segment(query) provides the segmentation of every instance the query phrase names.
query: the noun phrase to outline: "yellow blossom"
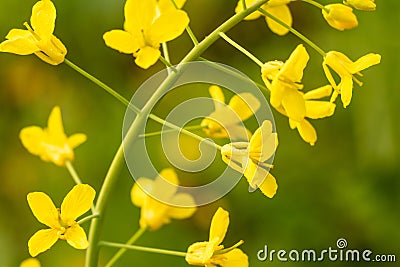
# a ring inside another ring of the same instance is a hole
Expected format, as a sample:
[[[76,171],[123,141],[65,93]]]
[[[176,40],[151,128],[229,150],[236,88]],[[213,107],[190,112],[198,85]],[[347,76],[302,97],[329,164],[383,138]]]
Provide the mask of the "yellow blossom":
[[[229,223],[229,213],[222,208],[218,208],[212,219],[210,229],[208,241],[201,242],[197,242],[189,246],[185,259],[189,264],[193,265],[211,267],[223,266],[230,267],[247,267],[249,264],[247,255],[241,250],[236,247],[244,241],[239,242],[231,248],[224,249],[224,245],[221,245],[226,234]]]
[[[279,19],[283,22],[289,26],[292,26],[292,18],[290,10],[288,6],[289,3],[295,0],[271,0],[261,7],[263,9],[268,13]],[[275,33],[279,35],[283,35],[288,34],[289,30],[265,15],[265,19],[269,28]],[[256,19],[263,15],[261,12],[257,11],[245,17],[245,20],[251,20]],[[236,14],[237,13],[243,10],[243,5],[242,0],[239,0],[235,10]],[[250,6],[258,0],[246,0],[246,7]]]
[[[346,5],[348,5],[358,10],[369,11],[373,11],[376,9],[376,5],[374,2],[374,0],[345,0],[342,2]]]
[[[42,223],[49,227],[51,229],[43,229],[38,231],[29,239],[28,244],[29,252],[32,257],[34,257],[47,250],[59,239],[66,240],[68,244],[77,249],[86,249],[88,245],[86,234],[81,226],[77,224],[76,219],[88,211],[92,205],[95,195],[95,191],[91,186],[84,184],[80,184],[73,187],[73,188],[65,197],[61,205],[61,209],[57,209],[48,195],[42,192],[37,192],[29,193],[27,197],[28,203],[34,216]]]
[[[161,55],[160,49],[160,44],[174,39],[182,34],[189,22],[189,18],[185,11],[169,8],[166,10],[160,10],[156,0],[127,0],[125,5],[124,12],[125,17],[124,30],[113,30],[106,32],[103,36],[106,45],[122,53],[131,54],[136,58],[135,63],[142,68],[146,69],[155,64]]]
[[[235,142],[224,145],[221,150],[222,160],[232,168],[245,176],[251,188],[254,189],[260,188],[263,194],[270,198],[274,196],[278,187],[275,179],[269,171],[272,165],[265,162],[272,158],[278,144],[277,132],[272,132],[272,123],[266,119],[262,124],[255,132],[253,136],[251,137],[250,142]]]
[[[341,4],[330,4],[323,7],[322,12],[323,16],[330,26],[338,30],[342,31],[346,29],[350,29],[354,28],[358,26],[358,23],[357,18],[353,12],[351,7]]]
[[[305,118],[313,119],[318,119],[327,117],[332,116],[335,110],[336,104],[326,101],[316,100],[325,97],[330,96],[332,92],[332,87],[329,85],[328,85],[312,90],[302,95],[305,107],[305,117],[302,121],[295,121],[289,118],[289,124],[292,129],[297,129],[300,135],[303,140],[313,146],[317,140],[317,135],[316,131],[310,122]],[[284,115],[288,116],[286,112],[283,108],[279,108],[278,111]]]
[[[52,162],[59,166],[65,166],[66,161],[73,161],[74,157],[73,149],[86,141],[86,134],[75,134],[69,137],[68,138],[64,132],[60,108],[56,105],[51,112],[48,121],[48,127],[44,129],[37,126],[31,126],[23,128],[20,133],[20,138],[24,147],[31,153],[40,157],[44,162]]]
[[[131,199],[133,204],[141,208],[141,214],[139,223],[142,228],[146,228],[152,230],[157,230],[163,225],[169,223],[171,218],[174,219],[184,219],[190,217],[196,210],[194,199],[191,195],[184,193],[177,193],[177,186],[179,183],[175,170],[168,168],[161,171],[158,177],[154,180],[146,178],[139,178],[137,182],[132,188],[131,193]],[[172,206],[173,203],[180,205],[184,204],[186,207]],[[154,198],[157,198],[168,203],[164,203]]]
[[[353,80],[360,86],[363,84],[355,78],[354,75],[355,74],[362,76],[361,71],[368,68],[372,66],[380,63],[381,57],[379,54],[375,54],[371,53],[363,56],[354,62],[350,60],[347,56],[342,53],[335,51],[331,51],[326,54],[323,63],[323,68],[325,73],[328,80],[335,90],[332,97],[331,101],[333,102],[336,98],[339,93],[344,107],[347,107],[350,103],[352,97],[353,85]],[[329,67],[338,74],[341,80],[339,84],[337,85],[331,73]]]
[[[40,261],[35,258],[29,258],[25,260],[20,264],[20,267],[41,267]]]
[[[54,4],[49,0],[40,0],[32,7],[32,14],[30,20],[32,28],[25,21],[24,25],[28,30],[17,29],[13,29],[8,33],[4,42],[0,43],[0,52],[6,52],[21,55],[25,55],[34,54],[47,63],[54,65],[57,65],[63,62],[67,51],[62,42],[56,37],[53,34],[55,26],[56,12]]]
[[[287,116],[291,119],[299,122],[303,120],[305,116],[305,106],[302,94],[299,90],[303,89],[301,82],[303,75],[303,71],[305,68],[309,59],[309,56],[304,46],[300,43],[291,54],[288,60],[284,63],[277,61],[268,62],[264,64],[261,71],[263,80],[268,84],[268,80],[272,80],[270,88],[270,103],[275,109],[279,109],[283,108],[286,112]]]
[[[229,138],[232,140],[239,140],[237,139],[247,140],[251,137],[251,133],[243,126],[242,122],[252,116],[260,108],[260,101],[250,93],[243,93],[233,96],[227,106],[225,103],[225,97],[220,87],[215,85],[209,87],[209,92],[213,99],[215,108],[215,111],[213,112],[200,123],[203,128],[203,131],[208,135],[215,138]]]

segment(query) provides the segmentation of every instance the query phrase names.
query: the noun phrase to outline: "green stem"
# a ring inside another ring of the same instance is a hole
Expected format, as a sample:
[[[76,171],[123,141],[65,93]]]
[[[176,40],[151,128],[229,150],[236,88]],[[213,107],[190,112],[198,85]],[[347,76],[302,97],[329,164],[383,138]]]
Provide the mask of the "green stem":
[[[169,133],[179,131],[178,129],[168,129],[170,130],[166,130],[154,132],[149,133],[141,134],[138,136],[139,138],[150,137],[157,136],[165,133]],[[190,130],[195,130],[204,128],[203,126],[199,125],[196,125],[192,126],[188,126],[181,129]]]
[[[263,65],[263,64],[260,60],[247,50],[237,43],[230,38],[224,33],[221,32],[219,35],[226,41],[238,50],[248,57],[259,66],[262,67]]]
[[[234,15],[222,24],[210,34],[201,42],[196,46],[183,58],[181,62],[176,68],[178,72],[171,73],[160,86],[144,106],[141,113],[138,113],[127,134],[114,157],[99,194],[96,205],[96,210],[101,216],[92,220],[92,222],[89,233],[89,246],[86,253],[86,267],[98,267],[98,259],[99,249],[98,245],[103,225],[104,211],[109,198],[110,193],[115,186],[118,175],[124,164],[123,144],[128,143],[137,137],[140,127],[147,118],[142,114],[149,114],[153,106],[159,98],[171,85],[178,77],[178,73],[184,68],[185,63],[195,60],[209,47],[216,41],[219,39],[219,33],[227,31],[243,20],[246,16],[257,10],[258,7],[266,3],[269,0],[261,0],[256,2],[245,10],[241,11]]]
[[[300,0],[302,1],[310,4],[322,10],[326,10],[324,11],[329,12],[329,10],[324,6],[318,2],[311,0]]]
[[[139,228],[126,243],[125,245],[131,245],[137,241],[143,234],[146,230],[146,228]],[[110,267],[124,254],[127,250],[127,248],[120,248],[116,254],[111,258],[105,266],[106,267]]]
[[[66,163],[67,170],[68,170],[75,183],[78,185],[78,184],[82,184],[82,182],[80,178],[72,164],[68,159],[65,163]]]
[[[69,60],[65,58],[64,62],[70,67],[91,81],[102,88],[126,106],[131,108],[136,112],[140,112],[140,110],[134,106],[127,100],[125,98],[110,87],[92,75],[88,73],[84,70]]]
[[[86,217],[85,217],[77,222],[77,224],[81,225],[82,224],[86,222],[87,221],[89,221],[95,218],[99,217],[99,214],[94,214],[90,215]]]
[[[247,9],[246,0],[241,0],[241,2],[243,10]]]
[[[139,251],[146,252],[161,254],[177,256],[184,257],[186,257],[186,252],[182,252],[169,250],[155,248],[132,245],[129,245],[118,243],[104,241],[100,241],[102,242],[99,242],[99,246],[103,246],[112,247],[122,248]]]
[[[223,148],[222,147],[211,140],[206,138],[204,138],[185,129],[175,125],[156,116],[152,114],[149,114],[149,118],[150,118],[160,123],[160,124],[164,124],[170,128],[180,132],[186,135],[198,140],[202,142],[203,141],[210,145],[215,147],[216,149],[220,150]]]
[[[306,43],[316,51],[323,57],[325,57],[326,53],[317,45],[305,36],[278,18],[274,16],[268,12],[261,8],[258,8],[258,12],[259,11],[266,16],[270,18],[279,24],[287,29],[295,35]]]

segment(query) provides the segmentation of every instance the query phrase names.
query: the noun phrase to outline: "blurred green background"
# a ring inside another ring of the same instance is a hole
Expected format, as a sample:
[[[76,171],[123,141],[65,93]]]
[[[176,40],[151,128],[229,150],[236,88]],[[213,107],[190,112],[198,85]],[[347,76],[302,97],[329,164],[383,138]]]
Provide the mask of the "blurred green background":
[[[360,24],[358,28],[343,32],[336,31],[327,25],[316,8],[301,2],[290,3],[295,28],[300,30],[324,49],[341,51],[354,60],[369,52],[382,54],[382,63],[363,72],[364,87],[355,87],[352,103],[345,111],[339,104],[333,117],[313,122],[319,137],[314,148],[301,140],[297,132],[289,129],[287,118],[274,112],[280,143],[275,159],[273,174],[278,179],[279,189],[274,199],[268,199],[259,192],[248,194],[248,184],[244,180],[223,199],[199,209],[195,216],[188,220],[174,222],[155,232],[146,233],[136,244],[183,251],[193,242],[207,240],[210,218],[219,205],[230,211],[231,223],[224,245],[230,245],[241,239],[246,240],[242,248],[249,256],[250,266],[309,266],[308,262],[259,262],[255,254],[266,245],[271,249],[319,249],[335,248],[337,239],[346,238],[351,249],[369,249],[378,254],[395,254],[399,262],[400,220],[400,167],[398,115],[400,111],[399,53],[400,43],[398,33],[400,1],[376,1],[379,8],[374,12],[356,12]],[[28,125],[46,126],[51,108],[58,104],[61,108],[67,135],[79,132],[87,133],[88,141],[75,150],[76,158],[74,164],[82,179],[99,191],[104,176],[121,139],[122,124],[125,107],[96,86],[63,64],[56,67],[44,63],[34,56],[19,56],[1,53],[0,58],[0,150],[0,266],[16,266],[28,256],[27,241],[33,233],[44,227],[33,217],[26,201],[27,192],[40,191],[47,192],[58,206],[74,184],[67,171],[31,155],[23,148],[18,138],[19,130]],[[122,27],[124,1],[86,1],[54,1],[57,8],[56,34],[68,48],[68,58],[112,87],[129,99],[141,83],[164,67],[159,63],[145,71],[135,65],[131,56],[121,54],[105,46],[102,39],[103,32]],[[300,41],[290,34],[280,38],[270,32],[263,19],[240,24],[228,32],[229,36],[243,45],[264,61],[278,59],[285,60]],[[103,240],[125,242],[138,228],[139,210],[130,203],[129,193],[133,180],[126,169],[122,173],[108,207]],[[184,9],[190,14],[192,30],[200,40],[233,13],[236,1],[188,0]],[[261,82],[259,67],[220,39],[203,55],[208,59],[227,64],[244,72],[257,82]],[[0,0],[0,36],[4,37],[11,28],[23,28],[22,23],[29,19],[34,1]],[[38,256],[43,266],[84,266],[84,251],[78,251],[59,241],[52,249]],[[188,266],[182,258],[129,251],[115,266]],[[310,89],[326,84],[319,54],[307,47],[311,59],[306,70],[303,82]],[[191,47],[190,38],[185,34],[169,43],[172,60],[176,64]],[[101,250],[101,264],[105,263],[116,249],[106,248]],[[154,156],[156,167],[169,167],[165,161]],[[218,161],[212,169],[218,172],[226,166]],[[205,90],[198,92],[187,92],[185,96],[208,94]],[[324,266],[343,266],[343,262],[326,262]],[[187,173],[177,172],[184,178],[191,178]],[[394,262],[379,266],[397,266]],[[345,266],[361,265],[347,262]],[[153,152],[157,153],[155,141]]]

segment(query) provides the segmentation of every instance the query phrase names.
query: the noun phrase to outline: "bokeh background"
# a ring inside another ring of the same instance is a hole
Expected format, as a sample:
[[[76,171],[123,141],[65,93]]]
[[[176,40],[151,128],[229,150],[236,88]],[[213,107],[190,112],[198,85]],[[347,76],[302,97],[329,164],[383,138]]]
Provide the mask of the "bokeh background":
[[[230,211],[231,223],[224,244],[229,245],[240,239],[246,240],[242,248],[249,256],[250,266],[307,266],[311,263],[295,262],[259,262],[255,254],[266,245],[271,249],[319,249],[335,248],[337,239],[346,238],[351,249],[369,249],[378,254],[396,254],[398,263],[400,259],[399,240],[400,168],[398,115],[400,111],[399,53],[400,43],[398,33],[400,1],[377,1],[378,9],[374,12],[356,12],[360,25],[356,29],[340,32],[329,27],[316,8],[301,2],[290,3],[295,28],[300,30],[324,49],[342,51],[354,60],[371,51],[382,55],[381,65],[364,71],[363,87],[356,87],[351,105],[345,110],[339,104],[333,117],[313,122],[318,132],[318,142],[313,148],[301,140],[297,132],[289,129],[287,119],[275,112],[275,120],[280,139],[273,172],[279,183],[278,194],[272,199],[267,199],[259,192],[249,194],[247,182],[243,181],[223,199],[199,209],[195,216],[187,220],[174,222],[155,232],[147,232],[136,244],[183,251],[193,242],[207,240],[209,223],[218,205]],[[82,179],[99,191],[104,176],[121,139],[122,122],[125,110],[124,106],[93,84],[63,64],[56,67],[44,63],[34,56],[0,55],[0,266],[18,266],[21,261],[28,257],[27,241],[32,234],[43,227],[32,215],[26,200],[27,192],[46,191],[57,205],[74,184],[66,170],[44,162],[28,153],[22,146],[18,138],[19,130],[28,125],[46,126],[51,107],[57,105],[61,106],[66,134],[81,132],[88,134],[88,141],[77,149],[74,164]],[[102,35],[105,31],[122,27],[124,0],[71,1],[54,1],[57,8],[56,34],[68,48],[68,58],[112,87],[129,99],[141,83],[164,67],[160,62],[148,70],[143,70],[134,65],[132,56],[120,54],[104,45]],[[278,59],[285,60],[300,41],[291,34],[281,37],[272,34],[262,19],[240,24],[228,32],[229,36],[243,45],[263,61]],[[138,228],[139,210],[130,203],[129,193],[133,180],[124,168],[108,206],[103,240],[125,242]],[[233,13],[236,0],[189,1],[184,5],[191,18],[191,27],[200,40]],[[203,55],[208,59],[230,65],[244,72],[257,82],[261,82],[259,67],[220,39]],[[20,28],[30,16],[34,0],[0,0],[0,36],[4,37],[11,28]],[[75,250],[63,242],[58,242],[51,250],[38,256],[43,266],[84,266],[84,251]],[[129,251],[115,266],[187,266],[183,258]],[[307,46],[311,58],[305,73],[304,84],[310,89],[326,84],[319,55]],[[169,43],[172,60],[176,64],[192,46],[186,34]],[[155,165],[161,169],[168,166],[157,146],[158,139],[154,138],[151,146]],[[105,263],[117,250],[105,247],[101,252],[101,264]],[[181,179],[201,181],[211,179],[201,175],[192,176],[178,171]],[[182,93],[183,98],[207,94],[206,90],[198,89]],[[361,263],[326,262],[325,266],[357,266]],[[218,159],[208,175],[219,172],[225,165]],[[181,98],[170,96],[166,110],[178,103]],[[187,149],[193,142],[186,140],[186,152],[195,157],[198,149]],[[158,107],[157,113],[163,116],[163,107]],[[397,266],[394,262],[378,266]]]

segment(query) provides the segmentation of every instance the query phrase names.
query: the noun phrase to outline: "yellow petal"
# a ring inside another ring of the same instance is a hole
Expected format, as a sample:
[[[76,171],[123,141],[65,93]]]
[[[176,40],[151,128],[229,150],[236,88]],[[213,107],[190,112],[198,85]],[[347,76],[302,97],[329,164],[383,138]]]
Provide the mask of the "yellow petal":
[[[61,208],[61,218],[66,224],[70,225],[80,216],[87,212],[91,208],[96,193],[94,189],[90,185],[84,184],[81,184],[74,186],[72,190],[67,194],[62,203]]]
[[[107,46],[116,50],[122,53],[131,54],[135,53],[139,48],[139,44],[132,34],[122,30],[112,30],[105,33],[104,32],[103,38]]]
[[[215,110],[217,110],[223,107],[225,102],[225,98],[223,93],[220,87],[216,85],[213,85],[209,87],[209,92],[213,100],[215,108]]]
[[[28,55],[40,51],[36,44],[37,43],[31,32],[26,30],[18,29],[12,29],[5,38],[8,39],[0,44],[0,52],[4,52],[11,53],[19,55]]]
[[[351,76],[344,76],[338,86],[339,89],[341,94],[341,98],[343,105],[344,109],[345,108],[350,104],[352,96],[353,86],[353,81]]]
[[[195,203],[193,197],[188,194],[182,193],[176,195],[172,198],[171,203],[180,203],[186,206],[187,207],[181,207],[171,206],[168,210],[168,216],[174,219],[183,219],[191,217],[196,210]]]
[[[41,267],[39,260],[38,260],[35,258],[29,258],[25,260],[20,264],[20,266],[18,267]]]
[[[189,246],[186,254],[185,259],[188,263],[192,265],[205,266],[212,256],[214,251],[212,250],[207,250],[210,242],[203,241],[205,242],[198,242],[194,243]]]
[[[132,203],[138,207],[142,207],[145,200],[148,196],[148,195],[152,190],[154,181],[150,179],[146,178],[139,178],[132,188],[130,194]]]
[[[317,119],[332,116],[335,110],[336,105],[335,104],[328,101],[316,101],[310,100],[305,102],[306,106],[306,116],[309,118],[313,119]]]
[[[255,114],[260,107],[260,102],[255,96],[250,93],[241,93],[237,95],[234,95],[231,99],[229,103],[229,107],[231,107],[236,113],[242,121],[243,121]]]
[[[245,20],[253,20],[259,18],[262,14],[258,11],[256,11],[245,17]],[[239,13],[239,12],[243,11],[243,7],[242,0],[239,0],[237,5],[235,9],[235,13]],[[251,6],[257,0],[245,0],[246,6],[247,7]]]
[[[219,207],[212,219],[211,223],[209,236],[209,240],[217,240],[217,244],[221,244],[223,240],[227,231],[227,229],[229,225],[229,213],[220,207]]]
[[[236,150],[233,146],[237,143],[233,143],[225,144],[221,149],[221,153],[222,159],[228,166],[241,173],[245,172],[244,171],[242,167],[243,157],[247,157],[247,149],[248,143],[246,142],[245,141],[246,147],[243,148],[244,153],[242,154],[244,155],[238,154],[232,152]]]
[[[61,111],[59,107],[60,106],[55,106],[52,110],[49,116],[48,123],[48,131],[51,136],[56,136],[65,137],[64,129],[62,121]]]
[[[55,25],[56,13],[56,9],[54,5],[51,1],[46,0],[42,0],[37,2],[32,9],[32,14],[30,19],[32,27],[36,34],[38,34],[40,38],[45,39],[50,39],[53,33]]]
[[[356,61],[357,62],[352,63],[350,67],[351,71],[353,74],[368,68],[372,66],[380,63],[381,58],[382,57],[378,54],[369,53],[369,54],[363,56]]]
[[[135,63],[140,67],[144,69],[148,69],[151,66],[155,64],[161,55],[161,53],[159,50],[149,46],[146,46],[142,48],[135,54],[136,58]]]
[[[150,26],[152,22],[156,15],[156,0],[145,0],[147,1],[139,0],[127,0],[124,9],[125,20],[124,27],[125,30],[132,33],[136,31],[147,30]]]
[[[44,131],[40,127],[34,126],[29,126],[31,127],[26,127],[22,129],[19,136],[21,141],[23,145],[31,154],[36,155],[40,155],[43,151],[42,142],[44,142]]]
[[[55,228],[59,227],[58,216],[59,218],[59,213],[56,208],[54,204],[48,195],[42,192],[32,192],[27,195],[27,200],[32,212],[38,221],[46,225],[51,228]]]
[[[290,26],[292,26],[292,18],[291,13],[289,7],[285,5],[271,6],[267,4],[265,10],[269,13],[275,17],[279,19],[286,24]],[[288,34],[289,30],[268,17],[266,17],[266,21],[271,31],[279,35],[283,35]]]
[[[329,4],[331,5],[326,5],[324,9],[322,9],[322,12],[323,16],[330,26],[338,30],[342,31],[346,29],[351,29],[358,26],[358,23],[357,18],[353,12],[351,7],[346,6],[342,4]]]
[[[278,186],[276,182],[276,180],[270,172],[267,176],[261,185],[259,187],[263,194],[269,198],[272,198],[276,193]]]
[[[139,222],[141,228],[146,228],[153,231],[158,229],[165,224],[170,223],[170,218],[168,215],[168,211],[171,206],[165,204],[149,196],[150,197],[146,198],[141,209],[141,214]]]
[[[373,11],[376,9],[376,5],[374,2],[374,0],[345,0],[344,3],[345,4],[350,6],[358,10],[369,11]]]
[[[269,120],[265,120],[262,124],[254,133],[250,141],[250,146],[249,156],[256,161],[263,162],[270,158],[275,152],[276,148],[278,144],[277,139],[277,134],[272,132],[272,124]]]
[[[171,197],[174,195],[177,190],[177,185],[179,185],[179,181],[177,176],[175,172],[172,168],[166,168],[161,171],[159,175],[155,180],[153,184],[153,187],[151,192],[151,196],[157,199],[165,202],[166,201],[170,201]]]
[[[332,92],[332,86],[330,85],[327,85],[314,89],[305,93],[303,96],[305,100],[318,99],[330,96]]]
[[[77,249],[86,249],[88,246],[88,242],[86,234],[82,227],[77,224],[75,224],[67,229],[66,228],[65,234],[65,238],[68,243],[68,244]]]
[[[303,120],[306,113],[305,102],[303,96],[299,91],[295,90],[287,90],[286,94],[285,95],[282,100],[282,105],[284,108],[289,118],[296,121],[301,121]]]
[[[53,246],[58,239],[58,235],[57,234],[58,230],[56,229],[43,229],[45,230],[40,230],[38,231],[29,239],[28,244],[29,252],[32,257],[36,257],[39,254],[47,250]]]
[[[84,134],[73,134],[72,136],[68,137],[68,139],[67,141],[69,148],[70,146],[72,150],[73,149],[75,148],[86,141],[87,139],[86,135]]]
[[[302,120],[304,121],[297,123],[297,128],[299,133],[303,140],[313,146],[317,140],[317,134],[314,128],[311,124],[311,123],[306,120]]]
[[[161,14],[153,23],[150,28],[148,33],[150,39],[152,43],[161,43],[166,42],[172,40],[176,38],[182,34],[189,23],[189,18],[186,12],[181,10],[171,10]]]
[[[226,267],[247,267],[249,266],[248,257],[243,251],[237,248],[236,248],[220,256],[223,258],[221,265],[222,264],[221,266]]]
[[[258,162],[255,161],[249,158],[244,157],[242,165],[244,169],[243,173],[247,180],[251,188],[255,190],[256,189],[260,186],[267,176],[269,172],[269,168],[266,167],[264,168],[262,163]]]
[[[290,56],[281,69],[279,75],[283,75],[284,79],[290,81],[294,83],[300,83],[302,79],[303,75],[303,72],[308,62],[309,58],[309,56],[305,48],[302,44],[299,44],[291,54]]]

